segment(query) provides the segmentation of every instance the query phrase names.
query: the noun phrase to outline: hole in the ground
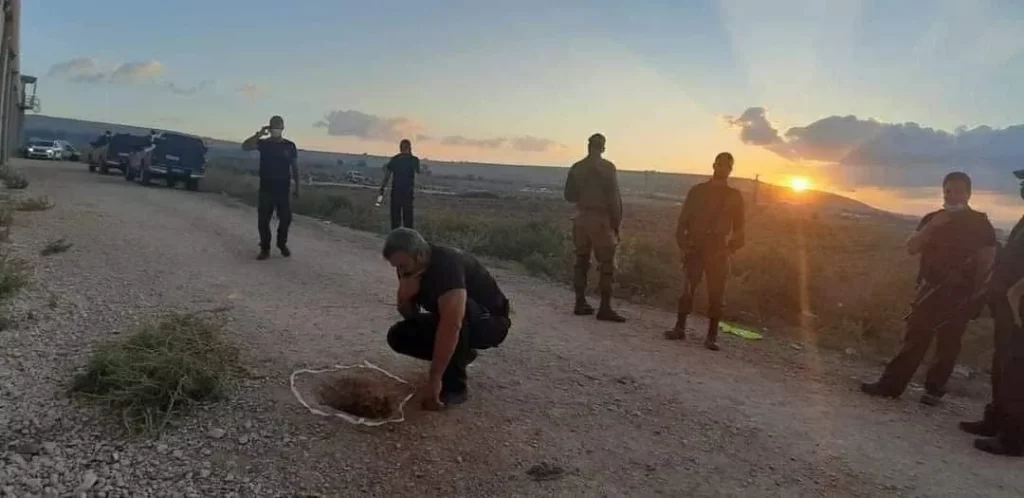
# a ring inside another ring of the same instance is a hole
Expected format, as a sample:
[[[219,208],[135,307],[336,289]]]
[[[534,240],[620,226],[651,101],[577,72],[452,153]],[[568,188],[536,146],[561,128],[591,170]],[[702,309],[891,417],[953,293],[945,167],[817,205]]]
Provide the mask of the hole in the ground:
[[[401,389],[392,381],[363,375],[332,376],[323,380],[320,385],[317,394],[321,404],[337,410],[357,416],[372,419],[387,419],[396,414],[401,398]]]

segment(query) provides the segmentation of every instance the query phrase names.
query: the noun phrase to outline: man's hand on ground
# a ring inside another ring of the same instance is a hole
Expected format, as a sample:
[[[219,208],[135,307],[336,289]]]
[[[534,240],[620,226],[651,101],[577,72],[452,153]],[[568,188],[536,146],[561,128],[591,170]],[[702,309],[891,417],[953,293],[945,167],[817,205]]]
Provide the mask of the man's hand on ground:
[[[420,393],[422,400],[422,406],[424,410],[433,411],[437,411],[443,409],[444,405],[440,400],[442,385],[441,381],[428,380],[420,389]]]

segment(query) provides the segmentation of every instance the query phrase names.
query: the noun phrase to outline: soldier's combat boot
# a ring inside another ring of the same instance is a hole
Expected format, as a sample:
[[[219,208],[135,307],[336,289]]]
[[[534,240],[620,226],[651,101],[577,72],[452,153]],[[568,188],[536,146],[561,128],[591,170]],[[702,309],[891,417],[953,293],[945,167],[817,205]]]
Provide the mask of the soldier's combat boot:
[[[257,256],[257,260],[261,261],[266,260],[270,258],[270,250],[268,249],[262,249],[261,247],[261,249]]]
[[[985,437],[995,437],[998,433],[998,428],[993,420],[987,418],[980,421],[965,421],[959,423],[959,428],[965,432],[973,435]]]
[[[687,314],[678,314],[676,323],[673,329],[669,330],[664,333],[665,338],[669,340],[683,340],[686,336],[686,330]]]
[[[609,292],[602,292],[601,303],[596,316],[598,320],[616,323],[625,323],[627,319],[612,309],[610,303],[611,297]]]
[[[973,443],[976,449],[995,455],[1003,456],[1020,457],[1024,456],[1024,449],[1018,444],[1010,443],[1007,438],[995,437],[978,439]]]
[[[719,330],[719,319],[709,319],[709,327],[704,340],[704,347],[709,350],[713,351],[717,351],[720,349],[717,343],[717,338]]]
[[[578,316],[586,316],[594,314],[595,310],[586,300],[586,294],[587,280],[589,268],[589,260],[585,260],[578,256],[574,270],[573,283],[576,299],[574,309],[574,314]]]

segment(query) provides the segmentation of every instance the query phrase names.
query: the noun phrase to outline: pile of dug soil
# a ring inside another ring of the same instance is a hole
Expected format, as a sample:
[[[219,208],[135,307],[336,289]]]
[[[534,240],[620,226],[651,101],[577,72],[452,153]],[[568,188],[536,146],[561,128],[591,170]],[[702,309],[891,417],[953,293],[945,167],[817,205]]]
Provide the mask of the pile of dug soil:
[[[353,415],[370,419],[387,419],[397,413],[399,404],[404,393],[401,385],[396,385],[395,381],[367,372],[348,371],[342,375],[333,375],[323,380],[318,391],[319,402],[331,408]]]

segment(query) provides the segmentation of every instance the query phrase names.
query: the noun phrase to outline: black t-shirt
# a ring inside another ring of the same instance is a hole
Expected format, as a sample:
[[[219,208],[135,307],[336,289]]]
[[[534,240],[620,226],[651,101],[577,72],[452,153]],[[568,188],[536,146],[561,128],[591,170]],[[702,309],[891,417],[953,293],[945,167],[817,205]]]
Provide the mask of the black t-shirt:
[[[286,139],[263,139],[258,142],[258,149],[260,153],[260,181],[282,182],[287,183],[291,180],[291,164],[297,160],[297,149],[294,143]]]
[[[921,251],[919,279],[938,285],[947,282],[957,288],[972,286],[976,275],[976,264],[967,264],[969,259],[975,256],[980,249],[996,246],[997,242],[994,228],[985,214],[970,209],[961,212],[951,213],[951,220],[936,230]],[[918,225],[918,231],[928,224],[934,216],[943,211],[936,211],[925,216]]]
[[[392,195],[397,196],[410,196],[414,193],[415,175],[420,172],[420,163],[419,158],[411,154],[400,153],[400,154],[393,156],[385,166],[386,170],[392,172]]]
[[[508,301],[489,272],[475,257],[460,250],[445,246],[431,245],[431,253],[429,266],[421,277],[420,289],[414,301],[425,310],[432,313],[438,313],[438,298],[450,290],[465,289],[467,294],[467,300],[472,300],[494,315],[508,316]]]

